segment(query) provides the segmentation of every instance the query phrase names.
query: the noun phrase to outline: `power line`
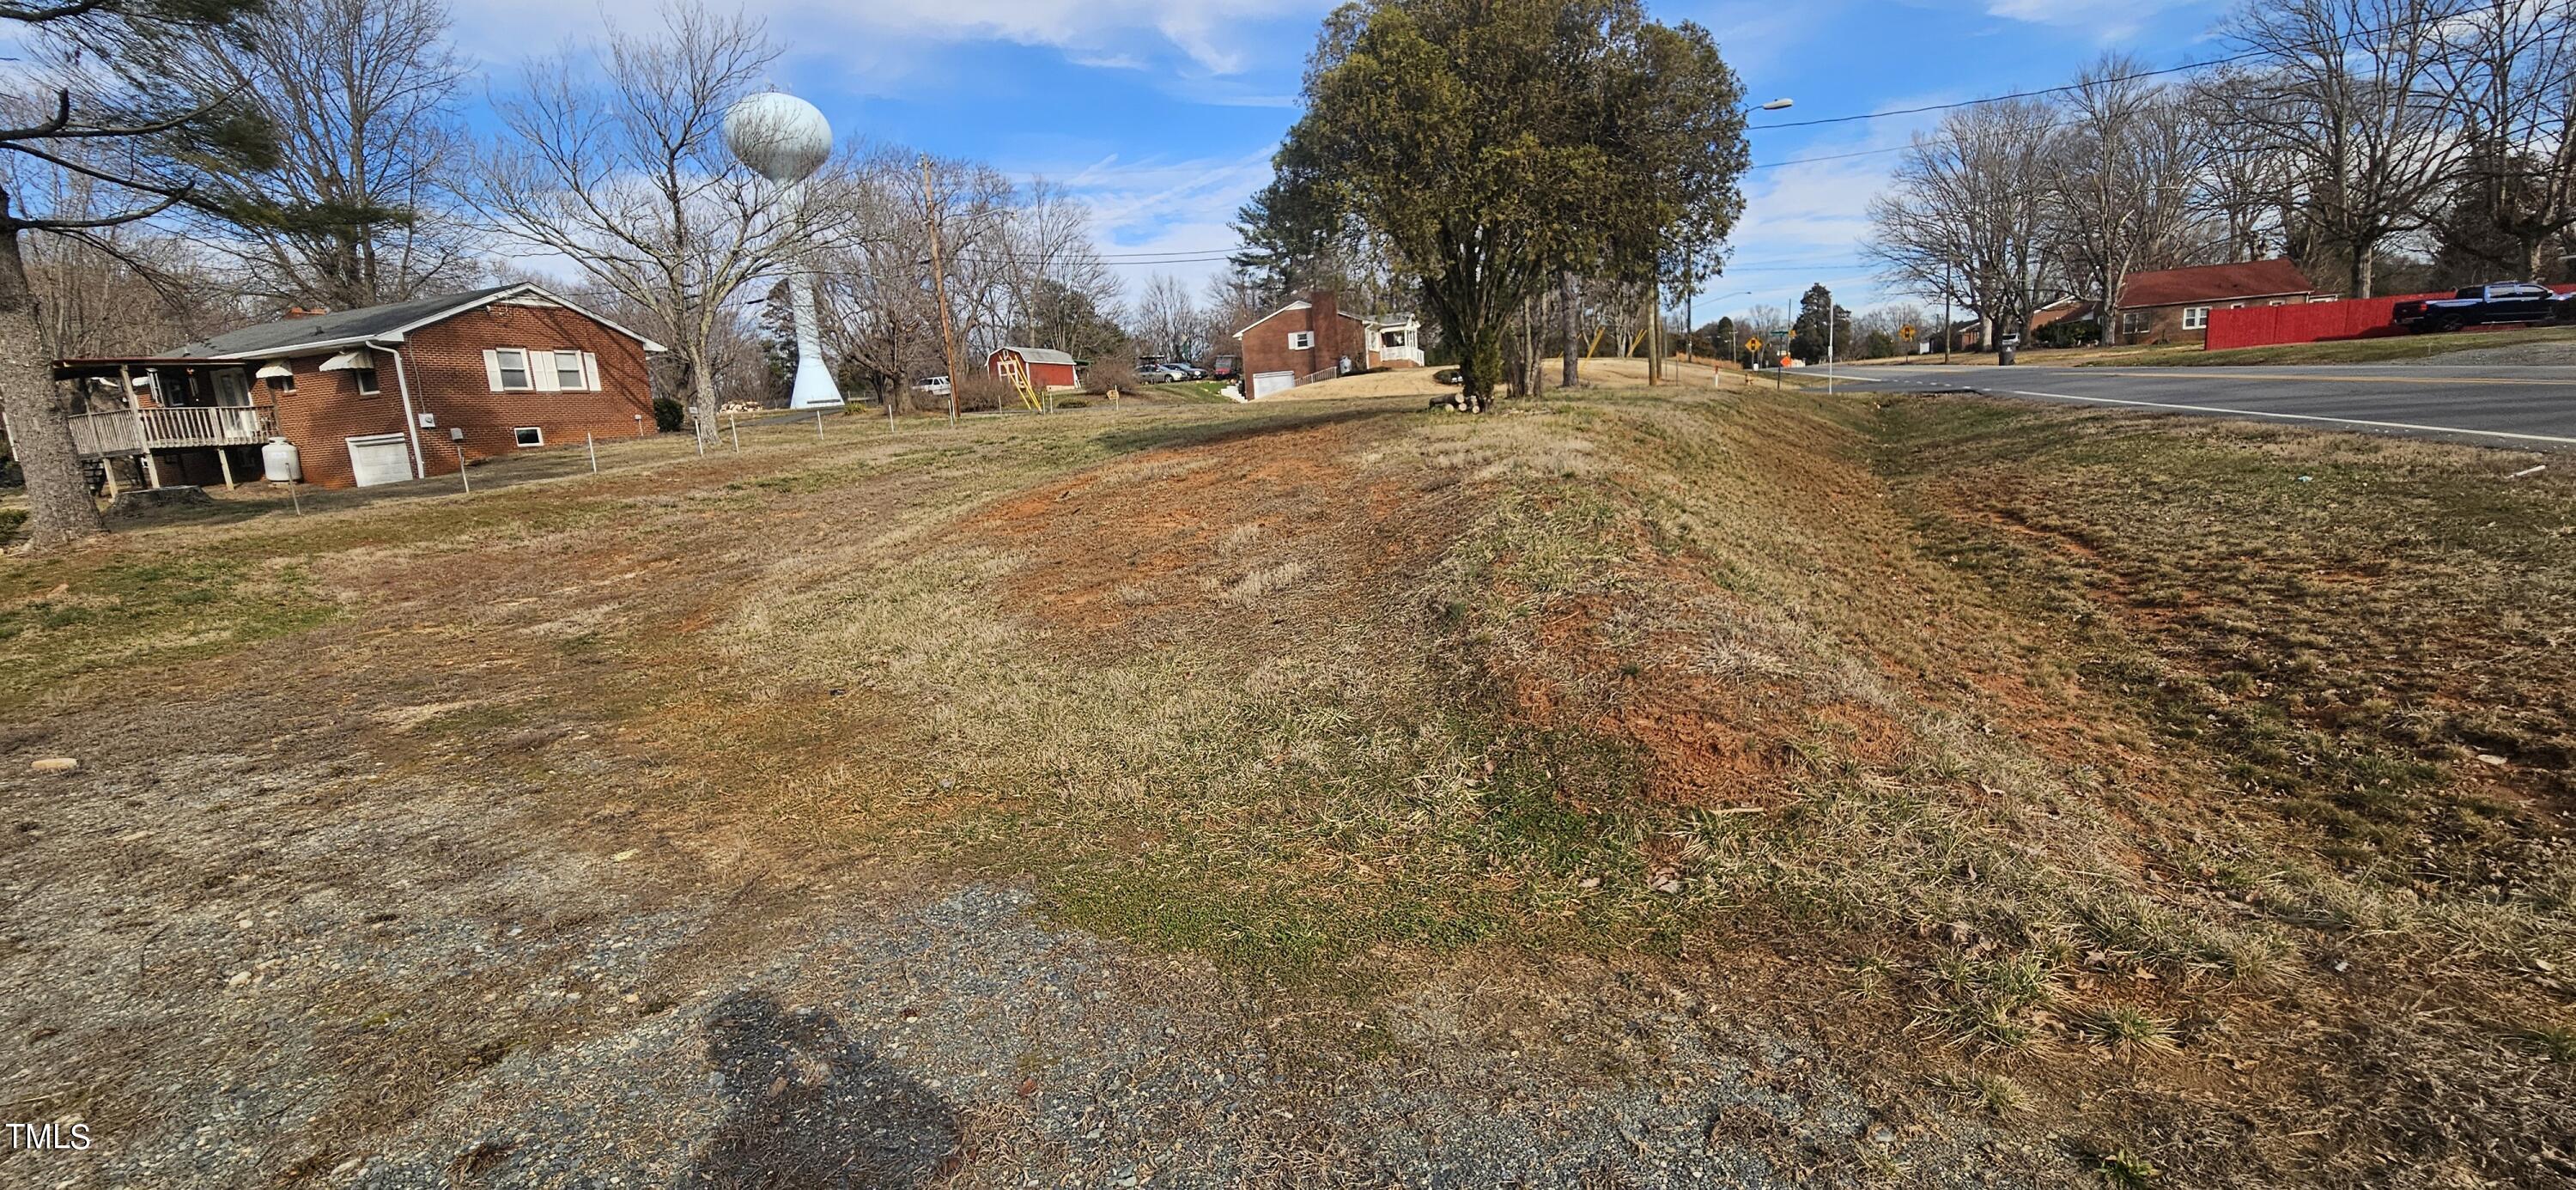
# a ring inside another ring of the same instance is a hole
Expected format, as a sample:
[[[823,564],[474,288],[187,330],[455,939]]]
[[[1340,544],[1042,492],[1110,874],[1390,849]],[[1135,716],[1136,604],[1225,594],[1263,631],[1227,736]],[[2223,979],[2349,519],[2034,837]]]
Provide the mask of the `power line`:
[[[2386,26],[2333,35],[2290,46],[2259,49],[2235,55],[2096,80],[1963,101],[1853,115],[1750,125],[1747,131],[1757,131],[1830,125],[1950,110],[2012,100],[2057,94],[2111,83],[2131,81],[2227,65],[2258,58],[2276,56],[2288,50],[2314,49],[2354,39],[2403,29],[2429,27],[2434,21],[2404,21]]]

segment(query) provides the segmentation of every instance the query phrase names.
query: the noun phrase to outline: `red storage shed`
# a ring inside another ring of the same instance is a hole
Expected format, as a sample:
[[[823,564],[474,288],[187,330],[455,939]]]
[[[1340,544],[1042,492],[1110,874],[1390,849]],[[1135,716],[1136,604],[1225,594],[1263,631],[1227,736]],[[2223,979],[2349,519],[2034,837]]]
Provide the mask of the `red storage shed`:
[[[988,358],[988,372],[995,378],[1009,381],[1014,373],[1024,369],[1034,387],[1040,391],[1053,391],[1077,388],[1079,384],[1077,360],[1068,353],[1049,349],[1005,345],[993,351]]]

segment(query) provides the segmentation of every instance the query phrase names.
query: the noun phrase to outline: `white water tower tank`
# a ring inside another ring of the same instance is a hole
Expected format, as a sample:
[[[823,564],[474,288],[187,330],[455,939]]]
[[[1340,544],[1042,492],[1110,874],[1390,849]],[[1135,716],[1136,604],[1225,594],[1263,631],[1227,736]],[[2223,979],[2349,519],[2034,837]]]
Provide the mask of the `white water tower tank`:
[[[782,92],[768,91],[745,96],[729,107],[722,126],[724,139],[735,156],[760,175],[780,185],[791,185],[812,175],[827,158],[832,150],[832,134],[828,121],[812,103]]]
[[[295,445],[281,437],[272,437],[262,449],[262,459],[265,479],[271,482],[299,482],[301,478],[300,465],[300,453]]]

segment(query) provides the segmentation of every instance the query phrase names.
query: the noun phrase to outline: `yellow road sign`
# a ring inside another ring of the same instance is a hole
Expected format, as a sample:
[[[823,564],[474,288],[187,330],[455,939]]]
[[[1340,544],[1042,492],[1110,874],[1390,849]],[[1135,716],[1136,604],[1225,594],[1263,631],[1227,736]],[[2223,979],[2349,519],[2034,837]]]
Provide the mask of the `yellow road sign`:
[[[1916,328],[1910,324],[1900,326],[1899,334],[1901,338],[1909,339],[1913,338],[1916,332]]]
[[[1759,351],[1762,346],[1762,340],[1756,336],[1746,341],[1746,349],[1749,351]]]

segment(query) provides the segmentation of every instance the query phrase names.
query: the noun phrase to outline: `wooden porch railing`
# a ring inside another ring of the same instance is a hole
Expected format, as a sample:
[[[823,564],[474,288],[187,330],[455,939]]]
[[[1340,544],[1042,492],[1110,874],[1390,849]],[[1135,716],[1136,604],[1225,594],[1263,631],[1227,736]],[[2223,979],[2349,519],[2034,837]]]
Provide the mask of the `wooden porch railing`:
[[[137,454],[145,450],[252,445],[264,444],[274,432],[274,407],[267,405],[179,407],[108,411],[75,416],[70,419],[75,448],[82,457]]]

